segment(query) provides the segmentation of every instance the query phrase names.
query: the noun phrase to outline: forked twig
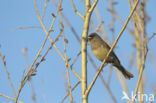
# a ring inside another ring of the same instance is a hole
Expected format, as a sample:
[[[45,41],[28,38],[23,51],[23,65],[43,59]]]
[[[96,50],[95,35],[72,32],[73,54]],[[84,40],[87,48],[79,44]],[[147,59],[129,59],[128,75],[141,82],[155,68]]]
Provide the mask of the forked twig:
[[[84,20],[84,16],[78,12],[73,2],[73,0],[70,0],[74,10],[74,12],[78,15]]]
[[[0,96],[7,98],[11,100],[15,101],[15,99],[10,97],[3,94],[0,94]],[[25,103],[18,100],[17,102],[20,103]]]

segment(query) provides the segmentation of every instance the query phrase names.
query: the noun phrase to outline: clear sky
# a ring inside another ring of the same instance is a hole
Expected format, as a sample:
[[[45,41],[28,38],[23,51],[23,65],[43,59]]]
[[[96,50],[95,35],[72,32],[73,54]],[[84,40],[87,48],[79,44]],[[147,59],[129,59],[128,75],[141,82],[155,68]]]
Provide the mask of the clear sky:
[[[6,65],[8,70],[16,92],[17,92],[25,69],[27,71],[29,66],[31,65],[35,58],[46,36],[43,30],[39,28],[15,29],[19,27],[30,26],[41,26],[36,13],[34,2],[33,0],[3,0],[0,4],[0,45],[0,53],[5,56]],[[52,48],[46,57],[46,60],[40,64],[37,70],[36,76],[32,77],[31,82],[27,82],[22,91],[19,98],[22,102],[27,103],[33,103],[32,99],[33,89],[36,94],[36,99],[37,103],[59,103],[67,93],[66,89],[67,83],[65,63],[61,58],[54,48]],[[155,77],[156,69],[156,50],[155,46],[156,42],[156,36],[148,43],[149,50],[146,63],[145,75],[146,79],[145,89],[145,93],[149,94],[153,94],[153,91],[156,90],[156,81]],[[118,48],[114,50],[120,58],[121,62],[124,66],[128,68],[129,64],[130,57],[132,53],[136,55],[135,48],[131,45],[134,43],[134,39],[129,34],[126,30],[117,44]],[[99,78],[98,78],[89,96],[89,103],[113,103],[106,89]],[[71,4],[69,0],[64,0],[62,6],[64,15],[66,16],[80,37],[82,33],[83,27],[83,21],[80,17],[75,14]],[[67,56],[71,58],[70,65],[74,59],[81,49],[80,45],[77,41],[73,34],[64,21],[64,30],[65,36],[68,40],[67,49]],[[146,11],[149,17],[150,17],[150,21],[148,22],[146,30],[149,37],[156,31],[156,14],[155,12],[156,8],[155,3],[156,5],[156,0],[149,0],[146,6]],[[0,93],[6,95],[10,97],[14,97],[12,90],[10,85],[1,58],[0,60]],[[108,6],[105,0],[99,0],[98,4],[101,15],[104,22],[104,26],[108,36],[109,41],[111,42],[111,33],[108,26],[111,22],[110,14],[107,10]],[[110,84],[110,88],[119,103],[125,103],[127,100],[121,100],[122,95],[122,87],[117,77],[115,69],[113,70]],[[122,0],[122,2],[119,2],[115,7],[122,19],[125,21],[128,16],[130,12],[128,0]],[[44,19],[43,20],[47,30],[48,30],[50,26],[53,19],[51,15],[52,13],[56,14],[56,7],[53,5],[51,0],[48,3]],[[133,92],[136,86],[138,76],[136,62],[130,70],[134,75],[135,77],[129,81],[126,81],[128,86],[129,94],[130,96],[132,91]],[[61,28],[60,23],[61,18],[59,14],[55,21],[54,28],[55,32],[50,34],[52,39],[55,40]],[[81,103],[81,83],[73,93],[75,103]],[[88,85],[92,80],[96,72],[88,60]],[[84,14],[84,4],[82,0],[80,1],[74,1],[78,10],[82,14]],[[79,57],[73,67],[81,76],[81,57]],[[56,44],[56,45],[64,56],[63,41],[62,36]],[[40,17],[43,11],[45,0],[37,0],[40,15]],[[78,81],[74,74],[70,71],[71,83],[72,88]],[[115,23],[115,29],[116,37],[122,27],[118,20]],[[100,66],[101,62],[96,59],[91,52],[90,46],[88,46],[88,51],[91,55],[95,62],[98,68]],[[103,71],[103,78],[107,81],[109,70],[110,64]],[[13,103],[13,101],[0,96],[0,103]],[[48,40],[41,54],[45,53],[50,44],[49,40]],[[95,20],[95,26],[97,27],[99,24],[96,19],[95,12],[93,12],[92,20]],[[22,53],[23,48],[27,48],[27,58],[24,57]],[[64,103],[69,103],[69,98],[64,101]],[[96,31],[94,30],[90,29],[89,33]]]

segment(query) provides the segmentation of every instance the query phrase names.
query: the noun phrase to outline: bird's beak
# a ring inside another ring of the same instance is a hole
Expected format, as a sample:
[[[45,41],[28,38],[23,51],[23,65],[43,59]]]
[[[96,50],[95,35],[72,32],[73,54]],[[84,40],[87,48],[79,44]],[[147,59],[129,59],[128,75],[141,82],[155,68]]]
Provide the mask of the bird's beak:
[[[88,40],[91,40],[92,37],[88,36]]]

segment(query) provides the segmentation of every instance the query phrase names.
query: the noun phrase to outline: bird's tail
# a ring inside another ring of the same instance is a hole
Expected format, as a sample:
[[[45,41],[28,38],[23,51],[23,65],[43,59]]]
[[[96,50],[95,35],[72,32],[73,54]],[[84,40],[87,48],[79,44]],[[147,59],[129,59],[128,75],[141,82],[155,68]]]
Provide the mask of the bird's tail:
[[[117,67],[118,70],[120,70],[126,79],[130,79],[134,77],[133,74],[132,74],[128,71],[120,64],[121,65],[115,65],[113,66]]]

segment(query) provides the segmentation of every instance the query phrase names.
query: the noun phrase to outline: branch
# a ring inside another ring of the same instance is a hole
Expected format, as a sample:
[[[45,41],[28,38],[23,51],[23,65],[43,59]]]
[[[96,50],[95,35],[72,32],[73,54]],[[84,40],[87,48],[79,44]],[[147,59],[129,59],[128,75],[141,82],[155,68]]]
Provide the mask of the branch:
[[[148,49],[145,45],[143,52],[143,61],[142,66],[141,66],[139,75],[137,83],[135,90],[134,95],[132,102],[133,103],[135,102],[135,99],[137,95],[136,95],[141,82],[143,73],[145,66],[145,62],[148,50]]]
[[[80,55],[81,54],[81,50],[77,55],[75,59],[73,61],[71,65],[72,68],[73,65],[76,61]]]
[[[70,0],[74,10],[74,12],[84,20],[84,16],[79,13],[75,7],[74,2],[73,4],[73,0]]]
[[[47,4],[49,0],[45,0],[44,8],[41,19],[43,20],[44,16],[45,16],[45,12],[47,7]]]
[[[69,72],[68,63],[69,65],[68,61],[66,49],[66,40],[64,34],[63,30],[64,32],[64,28],[62,20],[62,14],[61,17],[61,24],[60,22],[61,26],[61,30],[59,31],[63,32],[64,48],[65,58],[65,60],[66,64],[65,64],[67,71],[67,73],[68,85],[69,91],[70,103],[73,103],[73,99],[71,87],[70,80]]]
[[[86,15],[83,27],[82,39],[81,44],[81,54],[82,52],[81,59],[81,72],[82,78],[81,76],[82,90],[82,103],[88,103],[88,94],[86,94],[87,86],[87,41],[89,26],[91,15],[96,5],[98,0],[95,1],[92,6],[90,10],[90,2],[89,0],[85,0],[85,15]]]
[[[16,93],[14,88],[13,85],[12,81],[11,80],[10,75],[7,69],[6,65],[5,56],[2,56],[1,52],[0,55],[0,56],[4,65],[5,70],[8,77],[8,79],[10,84],[15,97],[16,97]]]
[[[80,81],[79,80],[71,90],[74,91],[74,89],[82,82]],[[62,100],[61,103],[63,103],[65,99],[69,96],[69,92]]]
[[[95,0],[91,7],[90,8],[88,12],[92,12],[95,7],[97,4],[98,0]]]
[[[1,96],[7,98],[11,100],[15,101],[15,99],[5,95],[1,94],[0,95]],[[17,102],[20,103],[25,103],[18,100]]]
[[[153,38],[154,38],[155,35],[156,37],[156,33],[154,33],[148,38],[147,42],[148,42]]]

